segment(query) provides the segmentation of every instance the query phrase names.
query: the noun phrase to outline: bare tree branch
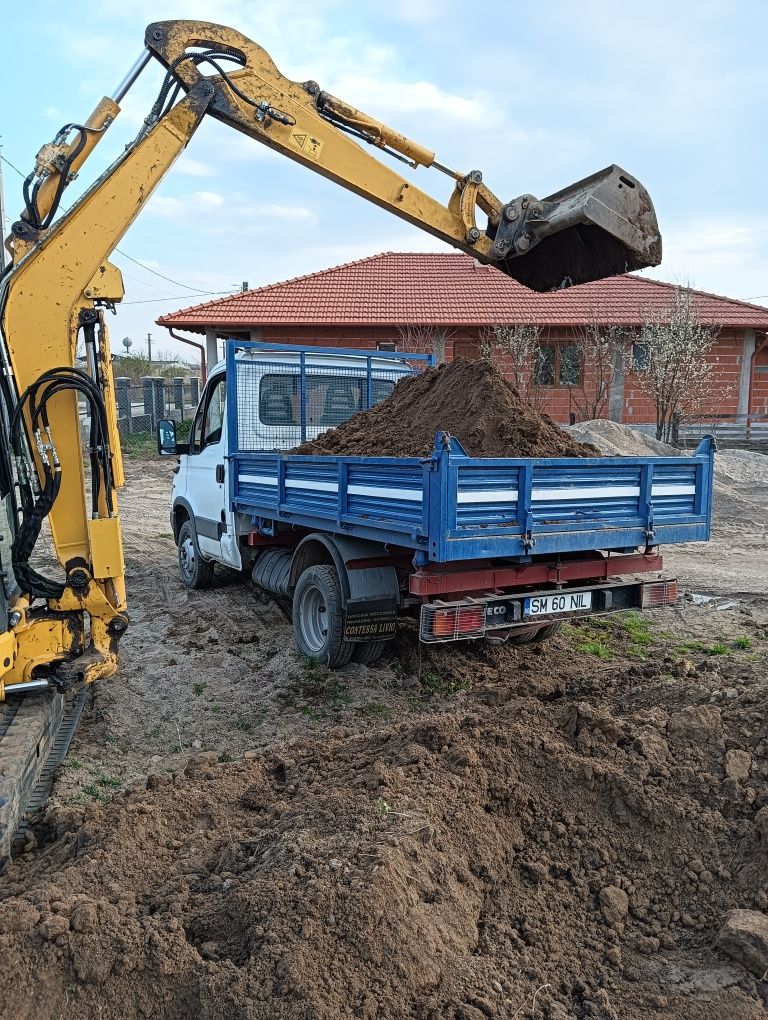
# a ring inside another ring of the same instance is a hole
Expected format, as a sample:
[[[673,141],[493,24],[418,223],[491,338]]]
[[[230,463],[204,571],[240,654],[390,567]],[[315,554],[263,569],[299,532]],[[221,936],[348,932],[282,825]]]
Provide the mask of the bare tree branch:
[[[696,294],[689,286],[677,286],[667,308],[647,311],[636,339],[643,356],[641,364],[635,358],[633,368],[656,407],[656,439],[669,442],[676,438],[677,427],[682,422],[699,416],[708,408],[719,406],[728,398],[732,387],[719,381],[716,374],[717,361],[710,356],[720,331],[719,325],[701,323],[698,311]]]
[[[447,342],[453,338],[455,331],[432,325],[409,324],[398,328],[397,350],[408,353],[421,353],[434,354],[439,364],[446,360],[446,350]]]
[[[615,351],[623,348],[630,334],[626,328],[614,324],[604,325],[599,309],[592,309],[590,323],[574,331],[573,342],[580,352],[581,371],[578,383],[571,388],[571,402],[581,420],[592,420],[603,417],[607,408],[613,376]]]
[[[515,324],[513,325],[495,325],[481,334],[479,341],[481,356],[496,363],[515,386],[523,399],[536,409],[542,410],[546,403],[546,390],[536,383],[536,368],[542,348],[543,327],[535,325]]]

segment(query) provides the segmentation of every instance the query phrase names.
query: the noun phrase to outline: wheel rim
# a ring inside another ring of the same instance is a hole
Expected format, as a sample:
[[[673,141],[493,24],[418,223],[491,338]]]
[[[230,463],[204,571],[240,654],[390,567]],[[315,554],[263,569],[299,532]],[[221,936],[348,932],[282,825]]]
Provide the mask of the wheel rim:
[[[315,585],[309,585],[302,594],[299,609],[299,618],[302,637],[305,644],[314,654],[322,651],[326,643],[328,630],[328,614],[323,593]]]
[[[181,544],[179,548],[179,557],[182,574],[187,579],[193,578],[194,574],[196,558],[196,553],[193,541],[191,537],[186,537]]]

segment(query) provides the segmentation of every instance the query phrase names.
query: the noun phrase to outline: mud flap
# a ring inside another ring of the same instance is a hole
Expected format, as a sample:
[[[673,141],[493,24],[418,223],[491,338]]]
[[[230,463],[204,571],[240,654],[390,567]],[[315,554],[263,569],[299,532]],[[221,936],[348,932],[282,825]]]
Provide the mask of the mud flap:
[[[348,601],[344,610],[344,638],[348,641],[388,640],[394,637],[397,629],[397,604],[395,599],[386,599]]]
[[[492,256],[496,265],[508,275],[536,291],[549,291],[656,265],[661,261],[662,246],[655,211],[647,191],[638,181],[619,167],[613,165],[542,200],[530,195],[521,196],[504,206],[499,223],[488,227],[489,236],[494,238]]]

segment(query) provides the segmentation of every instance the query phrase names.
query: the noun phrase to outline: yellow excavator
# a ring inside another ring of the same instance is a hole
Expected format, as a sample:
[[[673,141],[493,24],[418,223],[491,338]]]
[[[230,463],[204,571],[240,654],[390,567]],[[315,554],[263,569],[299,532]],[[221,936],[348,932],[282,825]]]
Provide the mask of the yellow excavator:
[[[219,120],[536,290],[551,290],[659,263],[662,245],[650,197],[636,179],[615,165],[542,200],[526,193],[504,202],[488,189],[479,170],[457,171],[439,162],[433,152],[323,90],[316,81],[294,82],[282,76],[265,50],[233,29],[197,21],[162,21],[148,26],[143,53],[111,98],[103,98],[84,124],[68,123],[40,150],[24,188],[24,209],[6,242],[11,264],[0,279],[0,411],[3,415],[0,464],[0,703],[10,695],[41,694],[46,705],[66,704],[88,684],[116,673],[119,643],[128,623],[117,492],[123,481],[109,338],[104,314],[125,296],[121,274],[108,258],[207,115]],[[121,102],[153,56],[167,69],[161,89],[137,137],[69,210],[59,215],[65,191],[119,114]],[[0,855],[28,799],[9,766],[21,752],[12,736],[18,698],[11,698],[0,717],[0,774],[6,772],[6,789],[0,780]],[[51,709],[44,717],[36,748],[23,764],[25,790],[31,790],[65,716]],[[399,173],[389,161],[436,170],[450,178],[448,201],[442,204]],[[61,572],[55,579],[35,566],[35,547],[47,520]],[[88,406],[89,435],[81,437],[80,402]],[[80,340],[87,355],[82,368],[75,357]]]

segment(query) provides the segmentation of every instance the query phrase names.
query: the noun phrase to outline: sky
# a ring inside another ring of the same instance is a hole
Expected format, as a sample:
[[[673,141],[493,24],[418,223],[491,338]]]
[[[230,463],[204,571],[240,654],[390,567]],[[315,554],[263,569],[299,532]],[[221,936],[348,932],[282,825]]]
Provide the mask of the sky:
[[[66,122],[84,120],[101,97],[112,93],[141,50],[146,24],[168,18],[197,18],[231,26],[265,47],[284,76],[301,81],[312,78],[329,91],[432,149],[442,163],[464,170],[481,169],[485,183],[505,202],[523,193],[546,195],[616,162],[644,183],[654,202],[664,242],[663,264],[648,275],[768,305],[768,190],[764,187],[768,145],[763,127],[768,81],[763,41],[768,37],[768,5],[758,2],[648,1],[640,5],[590,0],[491,0],[471,8],[458,0],[388,0],[387,4],[338,0],[130,0],[30,0],[7,5],[2,17],[6,45],[0,65],[0,141],[3,157],[26,175],[38,150]],[[123,272],[126,296],[110,326],[115,351],[125,336],[134,340],[133,353],[144,351],[149,332],[157,349],[190,355],[154,322],[159,316],[230,291],[271,283],[384,251],[450,251],[433,237],[209,118],[121,242],[112,260]],[[64,198],[69,204],[133,139],[162,82],[163,70],[153,61],[121,105],[123,110]],[[447,202],[451,184],[439,171],[396,167],[420,187]],[[7,217],[13,220],[21,210],[21,179],[6,161],[3,165]]]

